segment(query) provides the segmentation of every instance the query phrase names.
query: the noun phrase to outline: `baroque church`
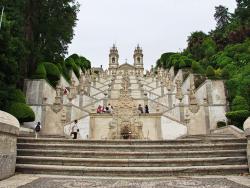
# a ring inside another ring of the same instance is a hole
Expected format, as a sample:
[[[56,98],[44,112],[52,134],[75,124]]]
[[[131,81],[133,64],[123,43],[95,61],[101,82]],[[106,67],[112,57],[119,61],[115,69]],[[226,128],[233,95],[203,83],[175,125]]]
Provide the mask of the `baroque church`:
[[[207,134],[217,128],[217,123],[221,121],[226,122],[225,113],[227,109],[226,93],[223,80],[210,80],[185,69],[176,71],[173,67],[168,70],[164,70],[160,68],[145,71],[143,64],[143,53],[142,49],[139,45],[135,48],[133,56],[134,61],[132,65],[127,62],[123,64],[119,64],[119,55],[117,47],[113,45],[109,53],[109,64],[108,69],[95,73],[94,69],[85,73],[81,72],[80,78],[77,78],[73,71],[71,73],[71,85],[62,76],[58,85],[55,89],[48,84],[46,80],[26,80],[25,84],[27,101],[36,114],[36,122],[40,121],[43,127],[41,133],[47,135],[53,135],[70,136],[70,128],[74,120],[79,120],[80,139],[92,139],[96,140],[109,139],[123,139],[125,135],[129,134],[129,138],[134,139],[152,140],[167,139],[176,139],[186,135]],[[112,113],[97,113],[96,109],[100,106],[107,107],[110,103],[114,109]],[[141,113],[137,110],[140,105],[143,109],[146,105],[149,109],[149,113]],[[31,123],[27,123],[23,126],[30,127],[34,126],[35,122]],[[66,87],[69,91],[65,96],[64,91]]]

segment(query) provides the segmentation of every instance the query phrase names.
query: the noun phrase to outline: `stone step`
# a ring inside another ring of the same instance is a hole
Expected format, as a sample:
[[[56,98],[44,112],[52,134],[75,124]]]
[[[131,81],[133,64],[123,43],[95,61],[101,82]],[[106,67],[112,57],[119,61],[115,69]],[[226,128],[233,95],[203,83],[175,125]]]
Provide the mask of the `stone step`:
[[[184,139],[188,139],[189,138],[193,139],[195,138],[199,139],[204,138],[208,139],[215,138],[215,139],[218,138],[223,138],[232,139],[236,138],[235,135],[231,134],[217,134],[213,133],[215,134],[205,135],[189,135],[184,137]]]
[[[45,165],[54,165],[77,166],[100,167],[162,167],[193,166],[204,166],[227,165],[232,165],[230,164],[239,165],[247,165],[247,160],[246,156],[244,157],[225,157],[203,158],[183,158],[161,159],[108,159],[86,158],[79,158],[57,157],[53,157],[31,156],[17,156],[17,164],[22,164]]]
[[[39,135],[39,138],[46,139],[66,139],[65,136],[55,135]],[[30,133],[26,134],[19,134],[18,140],[19,138],[28,139],[35,139],[35,133]]]
[[[143,152],[150,151],[174,151],[205,150],[225,150],[242,149],[246,149],[247,144],[245,143],[230,143],[216,144],[218,143],[212,144],[213,143],[190,144],[186,145],[182,144],[176,145],[178,144],[172,145],[104,145],[92,145],[86,144],[88,145],[82,144],[50,144],[38,143],[40,144],[32,143],[18,143],[17,146],[18,149],[38,149],[36,148],[43,149],[59,149],[75,151],[75,150],[90,151],[145,151]]]
[[[205,151],[201,150],[193,151],[171,151],[143,152],[145,151],[139,152],[138,151],[132,152],[123,152],[95,151],[81,151],[63,150],[55,149],[57,150],[39,149],[35,148],[37,149],[17,149],[17,155],[20,156],[39,156],[56,157],[89,158],[95,158],[118,159],[133,159],[137,158],[142,159],[158,159],[163,158],[161,159],[170,158],[187,158],[191,157],[195,158],[210,157],[245,157],[246,155],[246,149],[224,150],[209,150]]]
[[[29,174],[53,174],[60,175],[83,176],[91,176],[114,177],[156,177],[179,176],[183,176],[206,175],[217,175],[240,174],[248,172],[248,165],[227,165],[205,166],[198,166],[176,167],[96,167],[74,166],[50,165],[43,165],[21,164],[16,164],[16,171]]]
[[[26,137],[27,138],[21,137],[19,137],[17,141],[19,143],[38,143],[51,144],[49,143],[58,144],[62,143],[69,144],[73,144],[71,143],[77,144],[81,144],[98,145],[102,144],[109,145],[154,145],[160,145],[181,144],[192,144],[204,142],[211,143],[247,143],[247,139],[237,139],[239,138],[229,139],[225,138],[204,140],[205,139],[190,139],[170,140],[156,140],[152,141],[148,140],[74,140],[68,139],[48,138],[40,138],[38,139]]]

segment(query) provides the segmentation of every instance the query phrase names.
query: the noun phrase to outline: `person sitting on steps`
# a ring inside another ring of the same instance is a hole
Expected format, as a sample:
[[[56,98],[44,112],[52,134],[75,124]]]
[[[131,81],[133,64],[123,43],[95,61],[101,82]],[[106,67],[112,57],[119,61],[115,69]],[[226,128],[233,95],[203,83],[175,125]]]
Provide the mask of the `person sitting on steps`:
[[[140,114],[143,114],[143,109],[141,105],[142,104],[139,104],[138,109],[140,112]]]

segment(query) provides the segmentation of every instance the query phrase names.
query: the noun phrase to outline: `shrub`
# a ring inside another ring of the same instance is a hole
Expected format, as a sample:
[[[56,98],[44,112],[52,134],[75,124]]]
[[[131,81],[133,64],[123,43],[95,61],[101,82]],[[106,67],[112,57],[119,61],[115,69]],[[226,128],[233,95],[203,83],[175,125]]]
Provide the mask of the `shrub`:
[[[226,122],[222,121],[218,121],[217,124],[217,128],[225,127],[227,125]]]
[[[185,61],[180,61],[179,66],[180,70],[181,68],[185,68],[186,66],[186,65]]]
[[[26,103],[25,96],[21,90],[19,89],[10,89],[8,93],[8,100],[12,102],[21,103]]]
[[[33,76],[34,79],[46,79],[46,70],[44,66],[44,64],[40,63],[39,63],[36,70],[34,75]]]
[[[237,96],[233,99],[232,104],[232,111],[247,110],[249,109],[249,107],[247,103],[247,101],[244,97],[240,96]]]
[[[57,63],[56,65],[61,74],[63,73],[63,69],[60,63]]]
[[[55,64],[47,62],[45,63],[44,64],[47,74],[47,78],[52,85],[55,86],[56,86],[58,80],[60,80],[60,72],[58,68]]]
[[[26,122],[30,122],[35,120],[35,115],[33,111],[27,104],[19,103],[12,103],[8,109],[8,112],[14,116],[18,119],[20,123]]]
[[[243,124],[246,119],[250,116],[250,112],[247,110],[237,110],[239,111],[234,111],[228,112],[226,113],[226,117],[232,121],[230,122],[234,124],[238,127],[242,129],[243,128]]]
[[[222,71],[219,67],[218,69],[214,70],[215,74],[214,78],[218,79],[221,78]]]
[[[70,58],[67,58],[65,62],[66,62],[66,65],[68,69],[72,69],[75,74],[79,79],[80,75],[78,67],[75,63],[74,59]]]
[[[200,73],[201,72],[201,68],[199,63],[197,61],[193,61],[192,64],[192,66],[191,67],[194,73]]]
[[[206,76],[210,78],[214,78],[215,76],[215,72],[212,66],[208,66],[206,70]]]

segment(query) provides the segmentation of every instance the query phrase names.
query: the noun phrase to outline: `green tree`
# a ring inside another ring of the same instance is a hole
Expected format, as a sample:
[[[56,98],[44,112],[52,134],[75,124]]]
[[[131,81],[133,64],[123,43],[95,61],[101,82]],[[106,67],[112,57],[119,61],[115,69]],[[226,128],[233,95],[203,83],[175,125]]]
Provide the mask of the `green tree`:
[[[215,12],[214,17],[217,22],[217,28],[221,29],[225,27],[229,22],[230,18],[230,13],[228,12],[228,8],[225,7],[221,5],[216,7],[215,8]]]
[[[235,11],[235,16],[238,20],[239,19],[242,24],[246,25],[250,24],[250,0],[236,0],[237,4],[237,7]]]
[[[201,46],[203,42],[206,38],[207,36],[204,32],[200,31],[195,32],[191,33],[191,34],[188,38],[187,40],[188,44],[187,50],[192,54],[195,60],[197,60],[202,59],[202,55],[203,55],[201,48]]]

